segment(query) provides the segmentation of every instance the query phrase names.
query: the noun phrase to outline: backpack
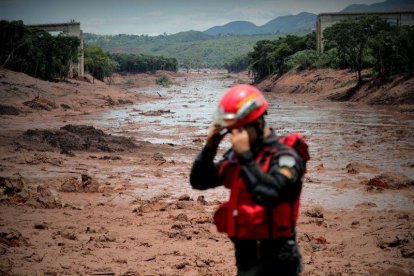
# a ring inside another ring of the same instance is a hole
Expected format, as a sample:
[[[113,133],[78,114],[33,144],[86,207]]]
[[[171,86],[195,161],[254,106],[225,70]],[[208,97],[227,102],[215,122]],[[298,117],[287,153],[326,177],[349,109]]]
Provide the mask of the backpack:
[[[283,137],[279,137],[278,141],[293,149],[301,156],[304,161],[304,172],[302,173],[306,173],[306,164],[309,159],[310,161],[310,155],[308,149],[308,145],[302,135],[298,133],[293,133]]]

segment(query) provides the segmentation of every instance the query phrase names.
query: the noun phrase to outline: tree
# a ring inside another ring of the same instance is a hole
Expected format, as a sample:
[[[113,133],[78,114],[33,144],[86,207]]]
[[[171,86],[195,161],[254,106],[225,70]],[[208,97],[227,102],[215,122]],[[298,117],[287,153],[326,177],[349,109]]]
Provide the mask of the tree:
[[[228,62],[224,63],[224,68],[228,70],[228,72],[233,72],[237,73],[243,71],[247,69],[249,64],[249,60],[247,56],[245,55],[241,56],[239,56],[232,59]]]
[[[374,67],[380,78],[385,78],[399,73],[403,73],[408,75],[414,73],[414,27],[406,26],[400,27],[391,27],[380,32],[370,43],[371,53],[374,58]]]
[[[362,83],[362,79],[361,72],[363,68],[363,58],[367,51],[369,43],[380,31],[389,28],[386,22],[380,18],[375,16],[363,16],[344,20],[326,29],[323,33],[325,46],[336,47],[338,51],[339,58],[349,67],[353,70],[357,71],[358,85]]]
[[[85,67],[88,72],[93,76],[93,83],[95,78],[99,80],[103,81],[105,77],[110,77],[118,64],[110,58],[109,54],[105,53],[99,46],[95,45],[90,45],[85,48],[84,52],[85,60]]]
[[[248,54],[250,61],[249,69],[253,76],[256,81],[264,78],[272,73],[271,64],[266,55],[272,51],[274,42],[267,40],[262,40],[258,41],[254,47],[254,50]]]
[[[50,80],[59,79],[63,79],[68,76],[70,68],[70,63],[77,62],[80,40],[76,37],[63,35],[53,36],[46,31],[25,26],[22,21],[14,21],[10,22],[4,21],[0,21],[0,62],[3,66],[12,70],[23,72],[32,76]]]
[[[169,58],[161,56],[152,56],[140,54],[140,55],[133,54],[119,53],[115,53],[110,55],[111,59],[117,62],[119,65],[115,71],[122,72],[131,72],[136,73],[149,72],[153,72],[157,70],[163,70],[172,71],[176,72],[178,67],[178,61],[174,58]]]
[[[200,69],[202,66],[202,60],[197,56],[189,56],[182,60],[181,67],[185,68],[187,70],[187,74],[188,73],[190,69]]]
[[[309,50],[315,49],[316,45],[316,36],[313,32],[304,36],[287,35],[286,37],[281,37],[277,40],[272,41],[270,40],[264,40],[258,41],[254,47],[253,51],[248,54],[249,62],[249,70],[253,75],[255,81],[259,81],[264,78],[272,74],[282,75],[287,72],[289,68],[287,64],[287,60],[289,56],[299,51],[308,49]]]

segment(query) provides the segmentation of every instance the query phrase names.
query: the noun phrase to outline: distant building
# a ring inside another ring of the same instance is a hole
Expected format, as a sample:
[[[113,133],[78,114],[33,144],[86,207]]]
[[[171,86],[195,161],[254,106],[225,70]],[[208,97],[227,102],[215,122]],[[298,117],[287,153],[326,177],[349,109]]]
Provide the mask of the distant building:
[[[355,18],[361,16],[369,15],[373,16],[377,16],[387,21],[390,25],[399,26],[405,26],[403,25],[414,26],[414,11],[402,11],[400,12],[384,12],[362,13],[322,13],[318,15],[316,23],[317,46],[317,50],[321,52],[324,48],[323,41],[323,31],[327,28],[343,20],[350,18]]]
[[[62,32],[65,34],[78,37],[80,40],[80,53],[79,58],[77,64],[72,64],[70,70],[69,77],[72,77],[76,75],[80,76],[84,76],[84,64],[83,41],[83,33],[80,27],[80,23],[73,20],[71,20],[70,23],[55,23],[47,24],[27,25],[33,27],[44,30],[50,32]]]

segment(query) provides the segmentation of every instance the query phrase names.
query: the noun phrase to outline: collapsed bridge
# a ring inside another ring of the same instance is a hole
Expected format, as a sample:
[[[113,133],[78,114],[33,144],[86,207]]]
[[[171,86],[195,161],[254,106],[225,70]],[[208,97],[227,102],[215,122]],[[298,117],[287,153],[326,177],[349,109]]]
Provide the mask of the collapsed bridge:
[[[80,27],[80,22],[76,22],[72,20],[68,23],[60,23],[42,24],[28,25],[31,27],[40,29],[49,32],[61,32],[65,34],[65,35],[74,36],[78,37],[80,41],[78,63],[71,64],[71,67],[69,71],[69,77],[80,76],[84,76],[84,64],[83,41],[83,33]]]

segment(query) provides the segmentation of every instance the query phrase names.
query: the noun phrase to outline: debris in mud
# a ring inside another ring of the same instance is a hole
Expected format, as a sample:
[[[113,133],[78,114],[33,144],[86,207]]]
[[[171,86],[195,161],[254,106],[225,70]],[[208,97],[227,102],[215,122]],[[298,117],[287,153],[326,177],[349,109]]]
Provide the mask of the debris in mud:
[[[203,195],[199,195],[201,196],[198,196],[197,201],[198,202],[203,205],[208,205],[208,202],[206,201],[204,196]]]
[[[18,115],[22,112],[19,109],[13,106],[4,105],[0,104],[0,115]]]
[[[323,163],[321,163],[315,167],[316,172],[317,171],[320,171],[324,169],[324,167]]]
[[[157,162],[164,163],[167,161],[161,153],[157,152],[158,153],[155,153],[152,157],[153,160]]]
[[[414,180],[413,180],[402,174],[398,173],[383,173],[369,180],[366,184],[369,187],[381,188],[386,189],[398,189],[405,188],[410,186],[414,186]]]
[[[370,165],[358,162],[350,162],[352,163],[348,163],[345,168],[349,174],[357,174],[363,172],[375,172],[376,170],[377,169],[373,166],[370,166]]]
[[[62,149],[60,152],[60,154],[63,154],[68,156],[69,157],[74,157],[75,155],[73,152],[66,149]]]
[[[40,96],[36,96],[33,100],[29,101],[23,102],[23,104],[33,109],[38,110],[43,110],[50,111],[53,109],[57,108],[57,107],[56,103],[45,98]]]
[[[4,229],[1,233],[0,231],[0,243],[3,244],[7,245],[9,247],[13,247],[28,246],[29,244],[26,238],[24,238],[22,234],[17,230],[13,229],[9,229],[3,233]]]
[[[77,240],[77,236],[76,233],[67,231],[63,232],[58,231],[58,234],[60,234],[60,236],[66,239],[73,240]]]
[[[134,103],[130,100],[126,99],[118,99],[118,103],[121,104],[132,104]]]
[[[311,243],[320,244],[329,244],[329,243],[326,239],[326,238],[322,236],[317,237],[313,237],[312,235],[311,242]]]
[[[356,164],[350,163],[348,164],[347,164],[346,168],[348,173],[352,174],[356,174],[360,172],[358,171],[356,166],[354,165]]]
[[[94,179],[88,175],[84,174],[81,175],[81,180],[82,182],[80,188],[81,191],[86,192],[98,192],[99,187],[99,183]]]
[[[188,218],[186,214],[182,213],[180,213],[175,219],[182,222],[188,222]]]
[[[105,156],[98,158],[101,160],[121,160],[123,159],[119,156],[106,156],[105,154]]]
[[[199,144],[200,144],[204,143],[204,139],[198,138],[196,138],[192,140],[192,143]]]
[[[102,242],[114,242],[116,241],[116,237],[109,233],[105,233],[104,235],[101,235],[97,237],[97,241]]]
[[[71,177],[66,179],[65,179],[61,186],[61,188],[60,190],[64,192],[75,192],[79,190],[80,184],[77,178],[75,177]]]
[[[43,153],[34,153],[34,155],[30,157],[29,156],[25,157],[23,162],[20,164],[28,164],[32,165],[43,164],[50,164],[54,166],[61,166],[62,164],[62,159],[52,158]]]
[[[20,174],[16,174],[14,175],[6,178],[4,177],[0,177],[0,195],[13,195],[18,193],[22,191],[25,185],[25,183],[23,178]]]
[[[22,203],[35,208],[61,208],[62,204],[60,200],[58,195],[53,193],[49,188],[43,185],[38,185],[36,191],[31,190],[30,187],[25,184],[23,177],[19,174],[16,174],[8,178],[0,177],[0,182],[1,200],[5,200],[12,204],[22,204]]]
[[[66,178],[63,182],[61,186],[61,191],[66,192],[98,192],[99,190],[99,182],[90,176],[86,174],[82,174],[79,182],[79,178],[75,177]]]
[[[405,244],[408,243],[408,240],[397,235],[393,236],[394,235],[390,235],[383,237],[379,238],[377,245],[382,249],[384,249],[388,247],[397,247]]]
[[[414,259],[414,244],[412,244],[410,245],[405,247],[401,249],[401,255],[405,258],[409,258]]]
[[[357,149],[361,148],[360,147],[365,145],[365,142],[359,139],[360,140],[355,141],[352,145],[351,143],[351,146]]]
[[[139,113],[140,115],[149,116],[160,116],[166,114],[171,114],[175,113],[170,111],[171,110],[154,110],[156,111],[151,110],[150,111],[140,112]]]
[[[0,256],[1,256],[7,253],[7,249],[4,247],[0,247]],[[1,268],[0,266],[0,270],[1,272]]]
[[[128,138],[120,136],[113,136],[91,126],[83,125],[74,125],[68,124],[58,130],[50,130],[30,129],[25,132],[16,142],[17,145],[28,150],[50,151],[56,148],[69,152],[73,150],[98,151],[110,152],[130,150],[138,147],[131,138]]]
[[[181,195],[178,199],[178,201],[190,201],[191,199],[189,195],[187,194],[183,194],[185,195]]]
[[[132,212],[137,213],[139,214],[137,215],[142,215],[143,213],[147,213],[157,211],[164,211],[168,209],[168,204],[164,202],[153,201],[149,200],[151,201],[144,202],[140,205],[134,208]]]
[[[177,269],[182,269],[186,267],[186,266],[190,264],[187,262],[182,262],[175,265],[176,270]]]
[[[394,266],[392,267],[391,267],[378,274],[380,276],[407,276],[411,275],[409,274],[399,267]]]
[[[377,204],[376,204],[372,202],[363,202],[358,204],[357,203],[356,207],[367,208],[373,208],[377,207]]]
[[[61,109],[62,107],[65,111],[69,109],[73,109],[72,108],[70,105],[63,103],[61,105],[60,103]]]
[[[37,188],[37,195],[33,198],[30,199],[28,203],[32,206],[34,207],[53,208],[60,208],[62,207],[62,203],[57,195],[53,195],[55,194],[47,187],[43,185],[39,185]]]
[[[34,225],[34,229],[40,230],[44,230],[49,228],[48,227],[47,223],[35,223]]]
[[[113,97],[107,96],[105,99],[106,104],[110,106],[113,106],[117,103],[111,98]]]
[[[316,218],[324,218],[323,212],[322,208],[318,207],[314,207],[314,208],[307,210],[305,213],[306,216]]]
[[[409,162],[401,165],[404,167],[407,167],[414,168],[414,162]]]
[[[1,258],[0,261],[0,270],[3,276],[4,275],[12,275],[15,273],[12,273],[13,264],[11,260],[8,258]]]

